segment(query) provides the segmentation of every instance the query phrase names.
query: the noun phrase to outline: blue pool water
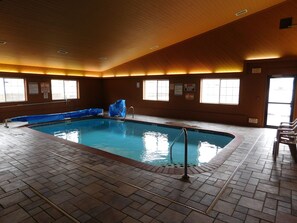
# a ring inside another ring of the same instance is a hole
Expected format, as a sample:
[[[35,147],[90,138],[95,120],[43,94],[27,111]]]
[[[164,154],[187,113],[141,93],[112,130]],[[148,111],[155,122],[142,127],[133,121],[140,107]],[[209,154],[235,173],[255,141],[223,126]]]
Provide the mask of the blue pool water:
[[[181,128],[174,128],[158,125],[127,121],[124,122],[111,119],[96,118],[98,119],[90,119],[52,124],[36,126],[31,127],[34,129],[61,138],[105,151],[142,162],[157,166],[168,165],[175,165],[183,164],[184,156],[184,140],[182,135],[176,142],[172,148],[172,161],[170,157],[169,147],[178,134],[180,134]],[[192,130],[188,130],[188,156],[189,164],[194,165],[198,165],[206,163],[224,148],[234,137],[226,134],[215,134],[212,132],[200,132]]]

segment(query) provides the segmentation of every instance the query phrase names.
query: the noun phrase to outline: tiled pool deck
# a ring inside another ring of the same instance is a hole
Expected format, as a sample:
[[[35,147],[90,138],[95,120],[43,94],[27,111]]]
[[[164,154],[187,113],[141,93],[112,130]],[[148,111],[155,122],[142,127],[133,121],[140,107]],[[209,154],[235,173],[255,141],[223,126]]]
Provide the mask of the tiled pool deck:
[[[238,148],[231,153],[223,164],[214,170],[197,174],[190,173],[190,182],[179,181],[180,175],[176,175],[152,172],[82,150],[71,144],[49,138],[24,128],[5,128],[0,124],[0,223],[29,222],[125,222],[166,222],[170,223],[179,222],[193,223],[228,222],[282,222],[286,223],[297,222],[297,165],[293,162],[288,148],[282,144],[276,163],[272,159],[272,146],[275,133],[274,129],[250,128],[209,123],[168,119],[137,115],[136,119],[161,123],[175,122],[212,130],[232,132],[242,136],[242,141]]]

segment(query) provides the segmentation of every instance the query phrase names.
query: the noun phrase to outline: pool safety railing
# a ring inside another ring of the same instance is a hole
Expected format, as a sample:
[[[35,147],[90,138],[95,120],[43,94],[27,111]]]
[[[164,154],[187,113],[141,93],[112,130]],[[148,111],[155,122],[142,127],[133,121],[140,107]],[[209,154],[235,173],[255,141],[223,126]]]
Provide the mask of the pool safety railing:
[[[169,147],[170,157],[170,162],[173,163],[172,150],[173,146],[179,138],[183,135],[184,131],[182,129],[180,132],[175,138]]]
[[[179,135],[176,136],[176,137],[171,144],[169,148],[170,152],[170,158],[171,162],[173,162],[172,153],[172,149],[177,140],[183,135],[184,135],[184,167],[184,174],[181,179],[183,181],[189,182],[189,177],[187,172],[188,164],[188,135],[187,130],[186,128],[182,128],[182,130]]]
[[[10,119],[5,119],[5,122],[4,127],[9,128],[8,123],[9,120],[10,122]]]
[[[127,115],[131,109],[132,111],[132,118],[134,118],[134,107],[132,106],[130,106],[127,111]]]
[[[132,118],[134,118],[134,107],[132,106],[130,106],[126,112],[125,115],[122,120],[125,121],[128,113],[129,113],[130,110],[132,110]]]

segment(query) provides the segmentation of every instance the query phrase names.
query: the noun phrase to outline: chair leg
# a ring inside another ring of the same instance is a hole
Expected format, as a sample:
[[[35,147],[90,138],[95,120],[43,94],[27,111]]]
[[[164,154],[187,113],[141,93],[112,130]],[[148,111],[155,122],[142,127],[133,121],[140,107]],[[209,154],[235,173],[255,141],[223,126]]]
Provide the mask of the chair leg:
[[[296,144],[290,144],[288,145],[290,149],[291,155],[293,158],[295,162],[296,163],[297,163],[297,159],[296,154],[297,156],[296,152],[297,154],[296,150],[297,150]]]
[[[276,139],[274,140],[273,149],[273,160],[276,161],[276,157],[278,156],[279,146],[278,140]]]

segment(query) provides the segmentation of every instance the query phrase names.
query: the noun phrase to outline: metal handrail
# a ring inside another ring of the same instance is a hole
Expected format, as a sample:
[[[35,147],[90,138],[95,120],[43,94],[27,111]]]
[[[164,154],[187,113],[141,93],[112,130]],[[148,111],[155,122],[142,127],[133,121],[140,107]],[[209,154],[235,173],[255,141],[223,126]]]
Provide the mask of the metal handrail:
[[[183,129],[179,132],[181,133],[175,137],[175,138],[169,147],[170,154],[170,158],[171,164],[173,162],[172,153],[172,148],[176,141],[181,137],[184,132]]]
[[[9,128],[8,123],[9,120],[10,122],[10,119],[5,119],[5,123],[4,127]]]
[[[124,122],[130,109],[132,109],[132,118],[134,118],[134,107],[132,106],[131,105],[128,109],[124,118]]]
[[[175,143],[180,137],[183,133],[184,135],[184,143],[185,147],[184,156],[184,174],[181,179],[182,180],[187,182],[189,181],[189,177],[187,172],[188,162],[188,136],[187,129],[183,127],[181,133],[177,136],[171,144],[169,148],[170,150],[170,158],[172,163],[172,148]]]
[[[132,106],[131,105],[128,109],[127,114],[131,108],[132,110],[132,118],[134,118],[134,107]]]
[[[185,152],[184,159],[184,174],[181,179],[181,180],[189,182],[187,181],[189,181],[189,177],[187,173],[188,161],[188,136],[187,129],[185,128],[183,128],[184,134],[184,139],[185,149],[184,154]]]

